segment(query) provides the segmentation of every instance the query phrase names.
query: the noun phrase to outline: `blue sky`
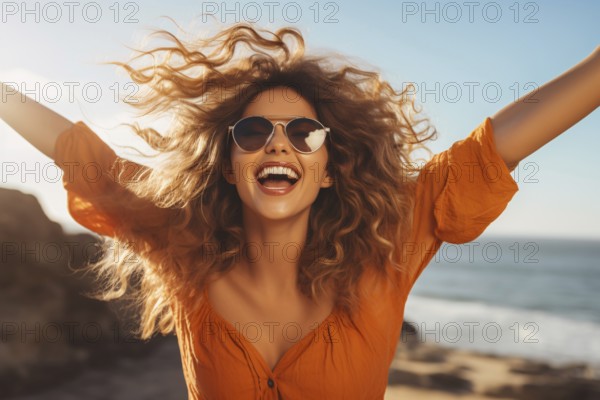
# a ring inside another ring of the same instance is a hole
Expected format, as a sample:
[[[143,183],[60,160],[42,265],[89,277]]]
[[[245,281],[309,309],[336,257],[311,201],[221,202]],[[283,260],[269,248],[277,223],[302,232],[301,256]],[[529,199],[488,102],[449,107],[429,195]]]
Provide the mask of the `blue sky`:
[[[467,136],[481,122],[521,95],[559,75],[583,59],[600,44],[600,3],[593,1],[511,2],[473,2],[471,8],[463,2],[420,2],[374,1],[367,3],[355,1],[334,2],[320,1],[273,2],[271,23],[267,2],[186,2],[182,1],[106,2],[76,2],[72,15],[63,3],[30,2],[27,13],[20,2],[3,2],[0,18],[0,80],[24,84],[39,97],[39,101],[74,121],[83,120],[112,146],[131,142],[127,131],[116,127],[121,122],[132,122],[134,115],[131,108],[113,100],[115,86],[125,93],[127,77],[115,67],[99,65],[102,61],[127,59],[131,53],[126,46],[136,47],[141,39],[154,28],[164,28],[176,33],[177,27],[161,16],[170,16],[189,32],[203,32],[216,26],[200,16],[202,10],[227,23],[251,19],[263,27],[296,26],[304,33],[308,51],[335,51],[348,56],[360,66],[377,70],[398,89],[407,82],[414,82],[429,95],[416,97],[440,133],[437,140],[428,145],[435,154]],[[600,142],[600,112],[596,111],[522,162],[515,177],[520,189],[501,216],[489,227],[486,233],[516,236],[556,236],[600,239],[600,172],[595,163]],[[49,216],[70,230],[81,229],[67,214],[65,192],[47,166],[51,161],[0,121],[0,157],[3,167],[0,185],[37,195]],[[34,169],[38,162],[39,172],[23,176],[23,168]],[[115,148],[119,155],[136,158],[122,149]],[[144,120],[159,127],[169,122]],[[75,87],[73,99],[69,99],[69,85]],[[9,172],[11,165],[18,167],[16,175]],[[102,90],[100,96],[93,90],[98,87]]]

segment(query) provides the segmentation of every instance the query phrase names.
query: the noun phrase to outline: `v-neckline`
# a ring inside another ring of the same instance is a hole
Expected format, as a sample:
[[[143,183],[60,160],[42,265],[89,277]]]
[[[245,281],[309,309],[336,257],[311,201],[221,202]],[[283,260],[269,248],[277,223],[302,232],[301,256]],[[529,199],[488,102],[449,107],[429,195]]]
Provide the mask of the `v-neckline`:
[[[241,332],[237,330],[233,324],[218,313],[211,304],[208,294],[208,285],[206,285],[203,294],[203,298],[210,313],[217,319],[223,323],[229,332],[234,332],[240,340],[247,351],[251,351],[260,362],[265,369],[273,376],[293,360],[290,359],[305,343],[321,333],[322,330],[327,328],[328,322],[336,316],[339,306],[335,303],[332,310],[325,319],[318,323],[316,327],[309,330],[307,334],[285,351],[278,360],[273,369],[268,364],[262,355],[250,340],[248,340]]]

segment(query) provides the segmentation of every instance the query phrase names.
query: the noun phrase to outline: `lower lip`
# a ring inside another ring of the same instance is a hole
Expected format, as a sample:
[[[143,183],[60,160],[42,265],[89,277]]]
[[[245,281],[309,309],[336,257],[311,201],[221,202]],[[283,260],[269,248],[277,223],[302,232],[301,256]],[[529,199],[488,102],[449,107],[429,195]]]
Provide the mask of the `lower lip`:
[[[292,185],[286,188],[280,189],[270,189],[264,186],[257,180],[256,181],[257,184],[260,190],[264,193],[268,195],[278,196],[280,195],[284,195],[290,192],[297,186],[300,181],[300,179],[299,179]]]

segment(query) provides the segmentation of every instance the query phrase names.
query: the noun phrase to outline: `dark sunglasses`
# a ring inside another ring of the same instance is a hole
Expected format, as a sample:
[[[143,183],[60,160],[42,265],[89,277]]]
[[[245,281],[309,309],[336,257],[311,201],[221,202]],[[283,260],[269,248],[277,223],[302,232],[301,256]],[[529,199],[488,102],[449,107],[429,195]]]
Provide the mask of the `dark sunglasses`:
[[[280,124],[284,127],[284,131],[287,138],[292,147],[297,151],[304,154],[309,154],[318,150],[323,144],[330,129],[322,125],[319,121],[309,118],[298,116],[280,116],[281,118],[275,118],[279,116],[270,116],[274,121],[289,120],[287,123],[278,122],[274,123],[265,116],[248,116],[240,120],[232,126],[229,126],[229,132],[231,133],[236,144],[241,150],[248,152],[254,152],[261,149],[267,144],[274,134],[276,125]]]

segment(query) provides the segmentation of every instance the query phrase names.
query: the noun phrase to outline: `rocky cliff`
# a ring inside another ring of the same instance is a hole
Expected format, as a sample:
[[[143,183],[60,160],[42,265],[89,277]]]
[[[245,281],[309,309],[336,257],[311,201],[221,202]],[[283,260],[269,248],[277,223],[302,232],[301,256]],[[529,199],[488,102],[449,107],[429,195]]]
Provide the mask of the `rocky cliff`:
[[[91,299],[81,294],[94,288],[93,276],[81,274],[80,267],[93,261],[99,256],[99,238],[88,234],[66,235],[60,225],[48,219],[35,197],[18,191],[0,188],[0,379],[1,397],[38,391],[73,377],[89,365],[104,365],[112,363],[119,357],[133,357],[148,354],[162,338],[143,343],[125,335],[125,326],[134,322],[124,320],[115,303],[107,303]]]

